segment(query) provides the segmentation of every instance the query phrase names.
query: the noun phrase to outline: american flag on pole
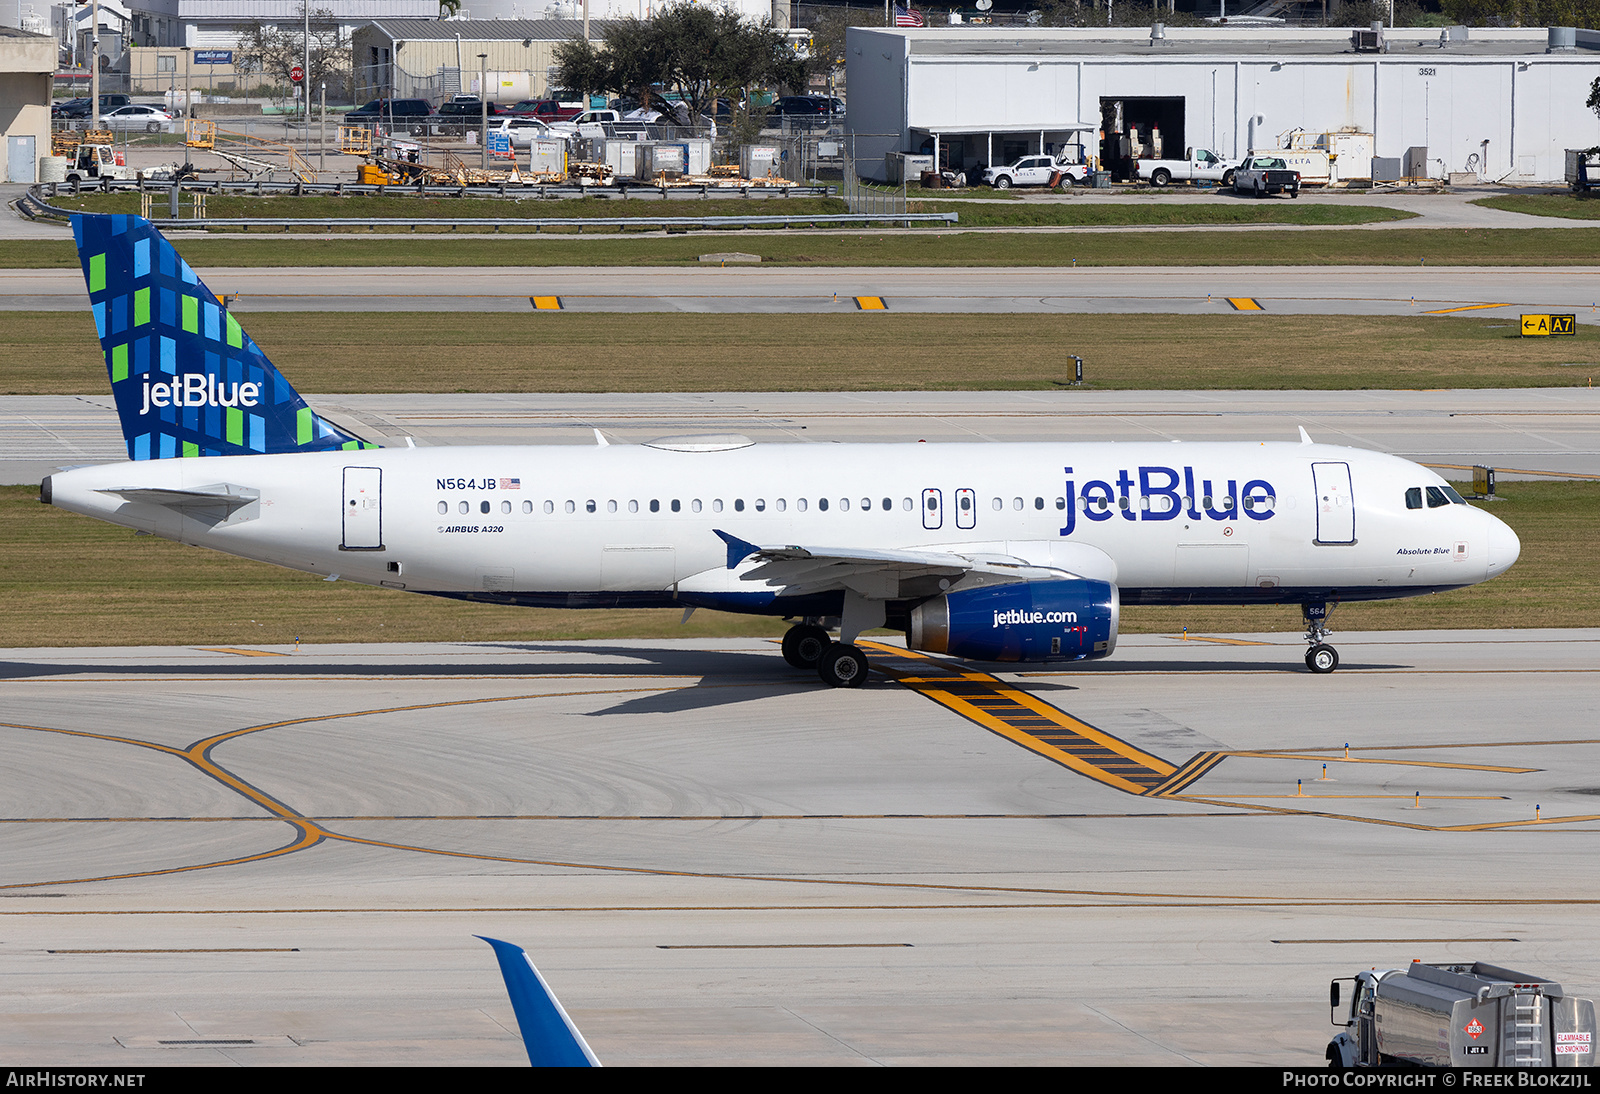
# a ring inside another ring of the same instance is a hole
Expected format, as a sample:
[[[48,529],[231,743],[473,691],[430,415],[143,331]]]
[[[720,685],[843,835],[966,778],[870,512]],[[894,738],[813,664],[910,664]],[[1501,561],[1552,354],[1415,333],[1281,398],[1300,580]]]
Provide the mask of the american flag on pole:
[[[895,26],[900,27],[924,27],[925,23],[922,13],[916,9],[895,4],[894,9]]]

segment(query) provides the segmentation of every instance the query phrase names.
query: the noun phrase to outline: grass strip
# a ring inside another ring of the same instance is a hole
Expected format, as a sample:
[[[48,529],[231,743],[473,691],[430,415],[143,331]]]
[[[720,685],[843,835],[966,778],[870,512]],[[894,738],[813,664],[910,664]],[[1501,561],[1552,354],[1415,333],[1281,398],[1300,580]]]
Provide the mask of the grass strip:
[[[270,217],[338,218],[365,217],[404,220],[408,218],[621,218],[736,216],[818,216],[847,213],[847,204],[839,198],[763,198],[715,197],[663,200],[657,191],[641,188],[627,199],[527,197],[513,200],[465,197],[422,197],[384,194],[320,195],[216,195],[207,198],[207,214],[217,218]],[[908,202],[908,213],[957,212],[964,227],[1015,227],[1262,224],[1349,225],[1413,219],[1417,214],[1381,207],[1284,202],[1088,203],[916,199]],[[133,214],[139,211],[139,195],[129,192],[61,198],[57,205],[91,212]],[[585,232],[622,232],[628,229],[595,226]],[[366,228],[338,229],[357,234]],[[547,232],[577,231],[548,227]]]
[[[666,266],[697,264],[699,255],[735,246],[775,265],[891,267],[1061,267],[1367,265],[1402,266],[1595,266],[1600,252],[1600,228],[1462,229],[1344,229],[1169,232],[1038,230],[1030,232],[940,230],[907,232],[886,228],[836,233],[730,230],[681,235],[531,235],[460,239],[410,232],[373,236],[284,236],[283,232],[172,238],[177,249],[194,267],[391,266],[443,267]],[[0,240],[0,268],[76,268],[78,261],[70,240]]]
[[[1522,339],[1514,319],[1441,317],[1282,316],[1236,313],[1216,315],[912,315],[859,313],[847,300],[834,315],[560,313],[239,313],[244,327],[302,392],[573,392],[919,390],[1051,390],[1070,380],[1068,352],[1085,357],[1087,386],[1098,389],[1353,389],[1583,386],[1600,371],[1600,328],[1583,325],[1572,338]],[[92,319],[87,312],[8,312],[0,324],[0,394],[104,393],[108,382]]]
[[[1526,195],[1505,195],[1476,199],[1471,204],[1512,212],[1533,215],[1577,219],[1600,220],[1600,199],[1586,194],[1530,194]]]
[[[774,619],[701,611],[685,627],[671,610],[578,611],[477,605],[338,582],[188,547],[41,505],[32,487],[0,487],[0,593],[7,607],[0,633],[3,646],[214,645],[308,642],[563,640],[587,638],[638,638],[778,635],[785,625]],[[1501,483],[1504,499],[1491,510],[1515,528],[1523,543],[1522,558],[1506,575],[1471,589],[1405,600],[1341,606],[1332,622],[1341,631],[1361,630],[1588,626],[1600,605],[1600,585],[1592,580],[1592,545],[1600,535],[1600,483]],[[1123,633],[1214,633],[1303,630],[1297,607],[1124,609]]]

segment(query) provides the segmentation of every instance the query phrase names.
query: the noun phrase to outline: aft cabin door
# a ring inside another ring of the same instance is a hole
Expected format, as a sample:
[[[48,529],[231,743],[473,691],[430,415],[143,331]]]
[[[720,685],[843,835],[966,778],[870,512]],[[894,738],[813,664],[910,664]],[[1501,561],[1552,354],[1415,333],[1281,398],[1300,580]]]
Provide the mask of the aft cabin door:
[[[940,490],[935,488],[925,488],[922,493],[922,519],[924,528],[930,530],[936,530],[941,528],[943,519],[942,506],[942,494]]]
[[[343,535],[341,550],[382,550],[381,493],[381,470],[377,468],[348,467],[344,469],[343,490]]]
[[[1317,508],[1317,525],[1315,543],[1319,545],[1346,545],[1355,543],[1355,512],[1349,464],[1342,462],[1330,462],[1312,464]]]

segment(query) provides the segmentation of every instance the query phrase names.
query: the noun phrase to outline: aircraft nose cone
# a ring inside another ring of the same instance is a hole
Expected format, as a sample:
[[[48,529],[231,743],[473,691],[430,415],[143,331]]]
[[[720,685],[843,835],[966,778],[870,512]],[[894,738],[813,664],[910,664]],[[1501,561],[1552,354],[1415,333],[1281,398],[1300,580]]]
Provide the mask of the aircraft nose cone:
[[[1487,576],[1492,578],[1507,570],[1519,558],[1521,547],[1520,539],[1510,527],[1498,519],[1490,516],[1491,523],[1488,538],[1487,565]]]

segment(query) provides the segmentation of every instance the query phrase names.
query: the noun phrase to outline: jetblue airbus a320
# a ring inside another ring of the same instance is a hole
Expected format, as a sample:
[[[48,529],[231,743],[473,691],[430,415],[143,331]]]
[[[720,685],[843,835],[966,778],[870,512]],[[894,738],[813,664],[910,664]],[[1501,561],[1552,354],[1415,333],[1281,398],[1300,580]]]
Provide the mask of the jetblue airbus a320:
[[[484,602],[555,607],[702,607],[795,619],[781,646],[786,660],[834,686],[860,686],[869,667],[855,640],[870,627],[903,629],[912,649],[993,662],[1067,662],[1111,655],[1122,604],[1301,604],[1307,625],[1307,666],[1320,674],[1337,668],[1338,654],[1326,641],[1325,613],[1337,602],[1413,596],[1472,585],[1505,572],[1521,551],[1514,531],[1468,504],[1433,471],[1388,454],[1310,443],[1206,443],[759,445],[731,434],[673,438],[642,445],[380,448],[339,429],[313,412],[160,234],[139,217],[78,215],[72,222],[131,462],[66,470],[42,481],[43,502],[193,545],[365,584]]]

